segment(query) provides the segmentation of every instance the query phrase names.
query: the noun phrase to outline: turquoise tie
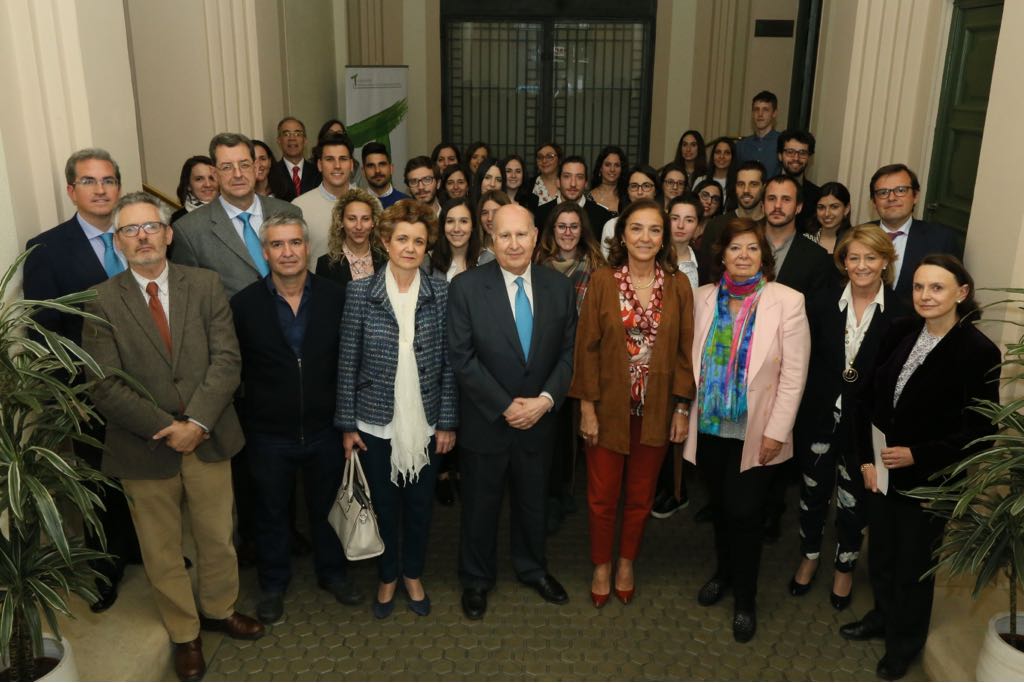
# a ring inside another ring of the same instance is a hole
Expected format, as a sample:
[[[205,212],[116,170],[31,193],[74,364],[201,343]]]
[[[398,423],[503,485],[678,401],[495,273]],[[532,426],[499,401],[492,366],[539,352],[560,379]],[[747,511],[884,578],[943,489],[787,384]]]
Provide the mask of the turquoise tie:
[[[108,277],[112,277],[124,271],[124,266],[117,254],[113,245],[113,231],[108,231],[100,235],[102,241],[104,245],[103,266]]]
[[[258,237],[250,222],[251,214],[248,212],[242,212],[237,216],[242,220],[244,225],[243,230],[244,242],[261,276],[265,277],[270,272],[266,261],[263,256],[262,247]]]
[[[525,291],[523,278],[521,276],[515,278],[514,282],[518,288],[515,299],[515,315],[516,327],[523,351],[524,358],[528,358],[529,354],[532,335],[533,323],[533,316],[528,298]]]

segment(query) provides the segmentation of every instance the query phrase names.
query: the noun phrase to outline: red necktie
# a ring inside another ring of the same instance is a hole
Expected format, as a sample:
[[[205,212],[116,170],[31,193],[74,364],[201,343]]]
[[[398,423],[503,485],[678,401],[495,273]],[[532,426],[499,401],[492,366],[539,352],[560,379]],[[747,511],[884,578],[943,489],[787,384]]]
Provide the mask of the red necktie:
[[[295,189],[296,197],[301,193],[301,181],[299,167],[295,165],[292,169],[292,181]]]
[[[901,230],[900,230],[892,232],[888,232],[888,235],[891,241],[895,241],[896,238],[905,234],[905,232]]]
[[[168,323],[165,312],[158,295],[159,289],[156,282],[149,282],[146,287],[146,291],[149,296],[149,306],[150,312],[158,331],[164,342],[170,356],[171,351],[171,338]]]

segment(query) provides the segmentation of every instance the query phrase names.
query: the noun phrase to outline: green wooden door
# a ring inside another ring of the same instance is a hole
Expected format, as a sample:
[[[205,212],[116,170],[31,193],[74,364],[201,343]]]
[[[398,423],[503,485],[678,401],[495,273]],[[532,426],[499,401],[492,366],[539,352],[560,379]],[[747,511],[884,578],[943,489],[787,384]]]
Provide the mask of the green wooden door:
[[[966,233],[970,215],[1003,5],[1002,0],[955,0],[930,170],[925,209],[925,219],[946,224]]]

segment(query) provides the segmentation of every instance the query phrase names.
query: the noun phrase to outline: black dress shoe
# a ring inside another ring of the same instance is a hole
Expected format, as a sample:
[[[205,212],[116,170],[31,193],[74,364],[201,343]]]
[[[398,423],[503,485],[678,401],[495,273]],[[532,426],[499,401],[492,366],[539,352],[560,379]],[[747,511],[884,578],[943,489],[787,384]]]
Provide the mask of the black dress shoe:
[[[862,620],[844,625],[840,627],[839,632],[842,637],[848,640],[861,641],[884,637],[885,633],[885,629],[884,624],[877,614],[872,612],[865,616]]]
[[[853,591],[851,586],[851,590],[849,594],[845,596],[839,596],[834,592],[830,592],[830,603],[835,610],[840,611],[844,610],[851,604]]]
[[[734,640],[740,643],[745,643],[750,641],[756,633],[756,614],[753,610],[749,611],[743,611],[737,610],[734,614],[733,624],[732,624]]]
[[[541,597],[546,601],[555,604],[566,604],[569,600],[569,596],[564,588],[554,577],[549,574],[545,574],[544,576],[534,580],[521,582],[536,590]]]
[[[437,478],[435,488],[435,496],[438,503],[444,506],[451,506],[454,502],[454,488],[452,482],[451,476],[443,478]]]
[[[97,585],[99,599],[90,605],[90,610],[95,613],[101,613],[107,610],[114,604],[118,597],[117,582],[112,581],[109,585],[105,584]]]
[[[331,593],[339,603],[349,606],[355,606],[361,604],[365,598],[365,594],[357,587],[353,581],[346,579],[334,579],[327,581],[318,581],[318,586],[322,589]]]
[[[710,606],[715,604],[720,601],[726,591],[730,587],[730,583],[724,579],[717,577],[713,577],[700,588],[697,598],[698,602],[701,606]]]
[[[471,620],[479,620],[483,618],[487,608],[487,591],[475,588],[467,588],[463,590],[461,601],[463,611],[466,617]]]
[[[904,662],[891,658],[887,655],[883,655],[876,668],[876,673],[880,679],[889,681],[893,681],[901,679],[907,674],[908,664]]]

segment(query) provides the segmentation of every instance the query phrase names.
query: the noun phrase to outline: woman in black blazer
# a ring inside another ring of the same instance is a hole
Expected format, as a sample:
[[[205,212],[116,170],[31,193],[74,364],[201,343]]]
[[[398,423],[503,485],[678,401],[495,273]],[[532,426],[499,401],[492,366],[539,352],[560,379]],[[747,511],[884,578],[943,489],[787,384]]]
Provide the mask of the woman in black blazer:
[[[328,238],[328,253],[321,256],[317,261],[315,273],[332,280],[346,287],[351,281],[370,277],[387,262],[387,255],[377,233],[377,227],[382,211],[380,204],[368,191],[360,188],[353,188],[338,199],[332,211],[332,221]]]
[[[933,565],[932,554],[941,541],[946,521],[923,508],[920,502],[902,493],[929,483],[929,477],[968,456],[963,449],[977,438],[994,432],[988,420],[969,409],[976,399],[998,401],[999,349],[972,324],[976,314],[973,280],[956,257],[933,253],[922,260],[913,275],[913,305],[920,318],[894,323],[879,350],[874,376],[870,377],[855,419],[866,419],[884,435],[885,441],[876,464],[872,447],[864,442],[858,445],[865,488],[873,492],[868,495],[870,574],[876,605],[862,620],[841,627],[840,635],[852,640],[885,637],[885,653],[878,664],[877,674],[886,681],[901,678],[926,641],[934,590],[934,577],[920,578]],[[881,467],[888,472],[887,492],[878,485]]]
[[[802,560],[788,586],[792,596],[806,595],[818,570],[824,527],[835,488],[837,545],[833,560],[835,571],[830,599],[834,609],[841,610],[850,605],[853,572],[859,554],[866,520],[862,479],[858,471],[860,462],[852,448],[852,418],[856,397],[864,385],[863,378],[872,369],[879,344],[893,320],[910,313],[893,293],[895,250],[891,241],[877,225],[860,225],[842,237],[832,257],[846,283],[827,288],[808,303],[808,317],[811,328],[811,361],[795,432],[796,457],[802,476],[799,512]]]

